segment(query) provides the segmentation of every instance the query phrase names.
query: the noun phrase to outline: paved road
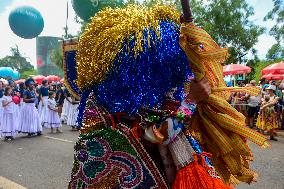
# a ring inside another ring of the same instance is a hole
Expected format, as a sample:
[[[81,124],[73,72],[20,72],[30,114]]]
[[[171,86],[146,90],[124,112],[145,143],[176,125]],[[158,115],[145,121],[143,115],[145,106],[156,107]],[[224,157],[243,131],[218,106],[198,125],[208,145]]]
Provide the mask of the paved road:
[[[73,132],[65,126],[63,128],[63,134],[49,134],[49,130],[45,130],[44,135],[40,137],[28,138],[23,135],[18,136],[15,141],[7,142],[0,141],[0,189],[53,189],[63,189],[67,187],[68,182],[70,175],[71,166],[73,159],[73,146],[75,141],[77,140],[78,132]],[[250,185],[245,185],[243,184],[237,187],[237,189],[284,189],[284,184],[282,184],[284,180],[284,138],[279,138],[279,142],[273,142],[273,145],[271,149],[262,150],[253,144],[250,144],[255,154],[255,161],[253,164],[253,168],[257,170],[259,174],[259,180],[257,183]]]
[[[63,129],[64,134],[50,134],[48,129],[44,131],[44,135],[40,137],[28,138],[23,135],[18,136],[15,141],[7,142],[0,141],[0,175],[25,187],[31,189],[60,189],[67,188],[68,181],[70,176],[71,165],[73,161],[73,147],[79,132],[72,132],[66,125]],[[62,139],[64,140],[57,140]]]
[[[251,143],[250,145],[252,148],[254,155],[254,162],[253,162],[251,167],[255,170],[256,170],[259,176],[258,181],[255,183],[250,184],[252,185],[243,184],[239,185],[236,189],[284,189],[284,138],[282,137],[278,137],[278,141],[276,142],[271,142],[272,145],[273,146],[267,149],[262,149],[257,146],[256,145]]]

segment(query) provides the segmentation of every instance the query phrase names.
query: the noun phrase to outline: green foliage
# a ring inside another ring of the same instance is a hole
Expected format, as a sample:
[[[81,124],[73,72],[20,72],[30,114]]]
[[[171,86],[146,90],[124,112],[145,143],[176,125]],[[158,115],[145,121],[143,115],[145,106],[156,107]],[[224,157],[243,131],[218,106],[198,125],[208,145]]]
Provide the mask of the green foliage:
[[[255,76],[256,71],[255,67],[259,64],[260,60],[258,56],[257,55],[257,50],[253,48],[252,50],[253,58],[253,59],[248,60],[246,65],[250,67],[251,67],[251,73],[248,74],[246,78],[246,79],[250,81],[251,80],[256,79],[254,78]]]
[[[17,46],[10,48],[11,54],[10,56],[3,57],[5,58],[0,59],[0,67],[10,67],[14,69],[18,70],[21,75],[26,71],[30,71],[34,70],[34,68],[31,64],[26,58],[22,56]]]
[[[51,61],[61,70],[63,70],[63,55],[62,48],[59,48],[52,50],[51,55]]]
[[[278,43],[279,43],[282,41],[284,41],[284,0],[273,0],[274,4],[274,8],[268,13],[264,19],[265,21],[270,20],[275,20],[276,22],[276,24],[271,28],[270,33],[273,37],[274,36]]]
[[[269,60],[279,60],[284,59],[284,47],[283,47],[279,44],[274,44],[269,50],[266,55],[266,58]]]
[[[25,71],[21,73],[21,78],[24,79],[37,75],[38,75],[37,70],[34,69],[32,70]]]
[[[256,80],[257,81],[259,81],[261,79],[262,75],[261,71],[266,67],[274,63],[278,63],[280,61],[276,61],[274,60],[272,61],[260,61],[255,64],[254,69],[254,73],[252,78]]]
[[[274,36],[277,42],[277,44],[275,44],[271,47],[266,56],[267,59],[272,60],[279,60],[284,59],[284,13],[284,1],[282,0],[273,0],[274,4],[274,8],[268,13],[264,19],[265,21],[270,20],[275,20],[276,24],[270,29],[270,35]]]
[[[191,0],[190,3],[195,23],[199,26],[206,30],[213,38],[217,43],[223,47],[229,47],[229,51],[231,55],[227,62],[230,63],[236,63],[240,57],[247,53],[258,41],[258,37],[265,31],[265,29],[255,24],[248,19],[254,15],[254,11],[252,7],[247,4],[246,0],[212,0],[205,3],[201,0]],[[144,0],[143,4],[150,6],[158,2],[174,4],[181,13],[181,7],[180,0]]]

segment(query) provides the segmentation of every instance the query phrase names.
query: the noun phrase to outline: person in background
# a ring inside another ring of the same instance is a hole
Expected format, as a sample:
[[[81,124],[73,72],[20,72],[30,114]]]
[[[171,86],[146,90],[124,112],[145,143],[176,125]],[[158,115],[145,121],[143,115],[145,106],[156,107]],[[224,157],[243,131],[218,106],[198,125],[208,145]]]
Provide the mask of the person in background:
[[[72,131],[76,131],[77,129],[78,124],[77,124],[78,108],[80,101],[80,99],[73,96],[70,98],[72,98],[72,102],[70,106],[69,107],[69,112],[68,116],[67,125],[68,126],[72,127]]]
[[[252,96],[248,94],[246,96],[248,104],[248,124],[250,128],[253,128],[254,126],[254,121],[257,117],[260,107],[259,104],[260,106],[261,97],[260,95],[256,96]],[[250,87],[256,87],[256,82],[257,81],[254,80],[250,81]]]
[[[18,121],[16,117],[16,110],[14,105],[15,105],[12,99],[12,88],[9,86],[5,88],[4,96],[2,102],[3,110],[2,123],[1,121],[2,131],[2,136],[6,137],[5,138],[5,141],[8,141],[9,139],[14,140],[14,138],[16,135],[17,125]]]
[[[67,123],[68,119],[68,115],[69,115],[70,108],[72,105],[72,101],[70,92],[68,91],[66,87],[65,88],[63,91],[64,96],[65,100],[64,98],[63,108],[62,111],[61,120],[63,123]]]
[[[49,91],[51,91],[55,93],[56,93],[56,83],[52,82],[49,84]]]
[[[12,89],[12,96],[16,95],[17,92],[19,92],[19,89],[17,85],[14,80],[10,80],[10,84],[9,85]]]
[[[270,140],[278,141],[277,140],[275,137],[277,132],[274,130],[278,128],[276,112],[275,111],[275,105],[278,101],[279,99],[280,98],[275,95],[276,87],[275,85],[271,85],[265,90],[267,91],[267,95],[264,95],[264,99],[262,99],[262,104],[260,109],[261,111],[260,115],[257,122],[257,127],[262,131],[268,131],[270,136]]]
[[[20,83],[19,86],[19,96],[21,101],[20,102],[20,112],[21,110],[22,109],[24,104],[23,99],[23,97],[25,89],[25,84],[24,83]]]
[[[44,122],[46,122],[47,103],[48,99],[49,89],[49,85],[47,80],[43,80],[42,83],[42,85],[39,90],[39,109],[38,107],[41,123],[43,126]]]
[[[30,78],[25,81],[25,84],[27,88],[28,89],[24,91],[23,96],[23,100],[25,103],[22,109],[21,114],[21,118],[19,126],[19,132],[26,133],[30,136],[37,134],[39,137],[41,134],[42,130],[42,126],[40,120],[39,114],[35,106],[36,95],[34,87],[34,83],[35,84],[33,79]]]
[[[44,127],[52,129],[51,130],[51,132],[52,134],[55,128],[57,133],[62,133],[62,132],[59,128],[61,127],[61,123],[60,118],[58,114],[58,108],[56,107],[56,103],[55,98],[56,94],[52,91],[49,92],[49,97],[47,105],[48,110],[47,108],[46,122],[44,123]]]
[[[277,115],[277,123],[280,127],[281,123],[282,111],[283,100],[282,102],[283,96],[283,95],[280,85],[281,81],[275,81],[276,90],[275,91],[275,95],[280,98],[277,99],[279,99],[275,106],[276,113]]]
[[[65,97],[64,98],[64,93],[61,85],[60,82],[57,86],[56,94],[56,98],[55,98],[57,105],[58,109],[58,113],[61,118],[62,109]]]
[[[3,115],[3,109],[2,102],[4,94],[4,89],[5,91],[4,85],[2,81],[0,81],[0,135],[1,137],[2,128],[1,124]]]

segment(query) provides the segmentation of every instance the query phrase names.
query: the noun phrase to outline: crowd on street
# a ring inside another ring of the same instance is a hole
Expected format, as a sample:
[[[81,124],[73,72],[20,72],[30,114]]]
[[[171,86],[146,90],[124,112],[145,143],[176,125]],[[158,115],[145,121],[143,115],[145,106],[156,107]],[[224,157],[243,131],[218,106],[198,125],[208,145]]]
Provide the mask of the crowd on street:
[[[270,81],[263,79],[261,79],[258,84],[255,80],[251,80],[250,83],[238,82],[238,87],[259,87],[261,91],[258,96],[252,96],[248,94],[239,92],[232,93],[230,100],[231,105],[233,106],[246,117],[246,123],[248,127],[256,129],[259,132],[263,134],[267,134],[270,136],[270,140],[274,140],[277,141],[277,129],[284,129],[284,108],[283,110],[284,100],[283,96],[284,88],[284,81]]]
[[[13,80],[9,80],[8,83],[0,82],[0,133],[5,141],[13,140],[18,133],[22,133],[26,134],[30,137],[36,135],[41,135],[43,128],[47,128],[54,132],[61,133],[60,127],[64,123],[71,127],[72,131],[77,131],[77,125],[76,121],[78,113],[78,108],[80,100],[76,97],[71,95],[62,82],[50,82],[43,80],[41,84],[37,84],[33,79],[29,78],[23,83],[16,84]],[[276,140],[277,130],[284,128],[284,99],[283,95],[284,89],[284,81],[268,81],[262,78],[257,85],[255,79],[248,83],[238,82],[239,87],[258,87],[262,89],[258,96],[252,96],[248,94],[240,92],[233,92],[229,100],[231,105],[234,107],[246,117],[246,123],[248,127],[255,129],[263,134],[268,134],[271,140]]]
[[[0,135],[5,141],[14,140],[17,134],[22,133],[27,134],[28,137],[39,136],[42,134],[43,128],[49,128],[51,133],[63,133],[60,129],[63,123],[67,124],[74,131],[78,130],[76,120],[78,112],[78,108],[80,99],[77,98],[71,95],[69,91],[65,88],[63,83],[59,82],[49,82],[45,80],[38,84],[32,78],[28,78],[24,82],[17,84],[12,79],[7,82],[0,81]]]

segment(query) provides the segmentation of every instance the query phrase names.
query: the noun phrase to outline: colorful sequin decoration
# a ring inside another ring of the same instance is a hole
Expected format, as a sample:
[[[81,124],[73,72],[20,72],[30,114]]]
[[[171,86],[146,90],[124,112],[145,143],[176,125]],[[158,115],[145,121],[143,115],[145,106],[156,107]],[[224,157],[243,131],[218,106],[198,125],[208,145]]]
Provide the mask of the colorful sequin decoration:
[[[71,180],[68,187],[74,189],[92,188],[96,189],[107,188],[121,188],[126,189],[130,188],[137,189],[145,188],[162,189],[167,188],[167,186],[154,163],[152,162],[150,157],[139,142],[131,135],[130,129],[126,126],[119,124],[117,126],[117,130],[107,129],[99,130],[80,135],[79,141],[75,144],[75,160],[73,166]]]

